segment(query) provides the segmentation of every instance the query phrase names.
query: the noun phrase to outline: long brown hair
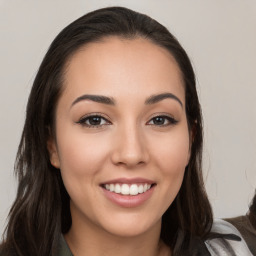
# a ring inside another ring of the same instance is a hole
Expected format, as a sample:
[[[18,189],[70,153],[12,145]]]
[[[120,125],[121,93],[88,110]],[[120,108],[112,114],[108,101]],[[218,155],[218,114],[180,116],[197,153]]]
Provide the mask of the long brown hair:
[[[202,159],[202,140],[203,142],[201,111],[196,89],[195,75],[189,59],[186,53],[174,36],[163,26],[153,19],[147,16],[122,7],[111,7],[94,11],[81,17],[63,29],[51,44],[40,66],[32,87],[27,106],[25,123],[16,159],[15,171],[19,182],[16,199],[10,211],[8,223],[5,231],[2,249],[7,253],[4,255],[36,255],[40,256],[53,255],[56,250],[61,232],[65,233],[69,230],[72,221],[70,216],[69,197],[64,186],[59,172],[50,163],[46,143],[49,136],[55,132],[54,127],[56,104],[62,92],[62,86],[67,62],[78,49],[88,43],[97,41],[109,36],[116,36],[129,39],[140,37],[146,38],[155,44],[168,50],[176,60],[182,74],[185,88],[186,112],[189,129],[193,131],[193,140],[190,160],[185,172],[183,183],[176,198],[163,216],[161,237],[166,244],[173,248],[178,229],[182,230],[192,236],[205,237],[211,228],[212,220],[212,211],[204,188],[201,165]]]

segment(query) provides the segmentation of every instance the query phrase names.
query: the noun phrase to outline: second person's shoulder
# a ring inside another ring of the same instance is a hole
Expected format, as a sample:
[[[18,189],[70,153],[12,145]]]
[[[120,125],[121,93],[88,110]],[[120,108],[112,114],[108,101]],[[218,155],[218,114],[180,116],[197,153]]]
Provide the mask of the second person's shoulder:
[[[224,255],[235,256],[245,255],[248,256],[253,256],[250,251],[242,237],[240,233],[233,225],[226,221],[219,219],[215,219],[212,227],[211,232],[205,243],[211,255],[216,256]]]

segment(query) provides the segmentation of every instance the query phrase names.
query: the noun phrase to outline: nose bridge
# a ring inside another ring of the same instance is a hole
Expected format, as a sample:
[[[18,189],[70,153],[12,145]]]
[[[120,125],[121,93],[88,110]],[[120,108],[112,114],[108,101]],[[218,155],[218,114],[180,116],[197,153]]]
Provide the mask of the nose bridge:
[[[118,127],[116,132],[115,145],[113,155],[113,161],[117,164],[123,164],[130,167],[140,164],[144,163],[148,160],[146,142],[143,133],[143,129],[139,125],[134,122],[126,122]]]

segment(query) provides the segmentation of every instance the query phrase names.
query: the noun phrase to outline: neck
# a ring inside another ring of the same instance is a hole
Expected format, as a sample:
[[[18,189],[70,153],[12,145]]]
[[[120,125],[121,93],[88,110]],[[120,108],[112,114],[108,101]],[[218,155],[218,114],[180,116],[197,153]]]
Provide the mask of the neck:
[[[157,223],[152,229],[142,234],[134,236],[125,237],[115,235],[110,233],[95,225],[84,225],[81,223],[73,222],[70,231],[64,236],[74,256],[84,256],[88,255],[93,256],[99,256],[103,255],[108,256],[114,256],[119,255],[126,256],[130,255],[137,256],[145,255],[150,256],[165,256],[170,255],[170,249],[160,240],[161,222]]]

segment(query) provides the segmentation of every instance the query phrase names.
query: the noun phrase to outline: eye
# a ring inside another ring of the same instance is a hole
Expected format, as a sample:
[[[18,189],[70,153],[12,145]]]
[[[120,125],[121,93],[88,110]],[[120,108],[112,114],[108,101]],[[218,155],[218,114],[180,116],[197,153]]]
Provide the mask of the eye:
[[[90,128],[95,128],[100,127],[105,125],[109,125],[110,123],[107,119],[100,115],[88,115],[90,116],[85,116],[80,119],[77,123],[83,125],[81,126],[86,126]]]
[[[163,115],[159,115],[161,116],[157,116],[151,119],[148,123],[150,125],[160,126],[164,126],[175,125],[178,121],[173,118],[174,117]]]

